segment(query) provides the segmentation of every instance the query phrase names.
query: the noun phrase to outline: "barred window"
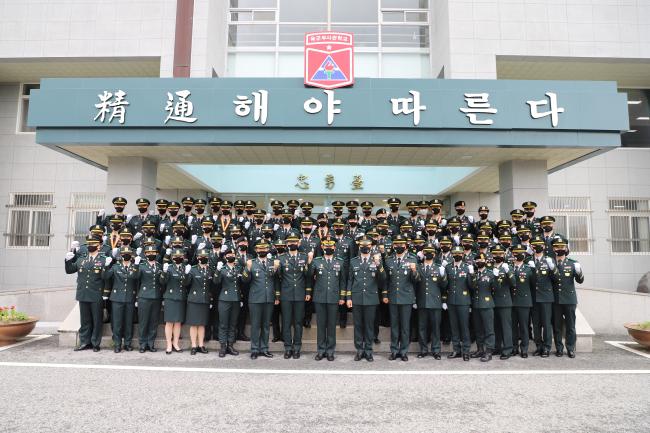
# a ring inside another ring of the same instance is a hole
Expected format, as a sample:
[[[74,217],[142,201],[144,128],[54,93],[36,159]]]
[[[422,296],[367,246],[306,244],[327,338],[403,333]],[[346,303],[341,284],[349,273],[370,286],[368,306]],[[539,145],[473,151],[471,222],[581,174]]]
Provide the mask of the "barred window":
[[[611,243],[611,253],[638,254],[646,254],[650,253],[650,199],[609,198],[609,203]]]
[[[10,195],[9,208],[8,229],[5,235],[7,238],[6,244],[8,248],[48,248],[50,245],[50,240],[52,236],[51,230],[52,210],[54,208],[53,193],[13,193]]]
[[[556,220],[554,226],[555,232],[563,235],[568,238],[570,251],[574,253],[585,254],[590,254],[592,251],[591,226],[591,209],[589,197],[569,197],[551,196],[549,199],[549,212]]]
[[[75,241],[83,243],[88,232],[89,227],[95,223],[98,212],[103,206],[105,195],[102,193],[73,193],[71,197],[70,216],[70,223],[69,234],[70,242]]]

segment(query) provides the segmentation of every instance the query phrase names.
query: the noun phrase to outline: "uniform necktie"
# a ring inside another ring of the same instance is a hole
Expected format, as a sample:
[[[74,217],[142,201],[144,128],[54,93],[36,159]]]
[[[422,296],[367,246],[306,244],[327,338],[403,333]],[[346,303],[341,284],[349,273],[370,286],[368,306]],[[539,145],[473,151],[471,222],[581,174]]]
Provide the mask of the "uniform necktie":
[[[430,269],[430,265],[426,264],[428,265],[425,265],[425,271],[428,275],[428,273]]]

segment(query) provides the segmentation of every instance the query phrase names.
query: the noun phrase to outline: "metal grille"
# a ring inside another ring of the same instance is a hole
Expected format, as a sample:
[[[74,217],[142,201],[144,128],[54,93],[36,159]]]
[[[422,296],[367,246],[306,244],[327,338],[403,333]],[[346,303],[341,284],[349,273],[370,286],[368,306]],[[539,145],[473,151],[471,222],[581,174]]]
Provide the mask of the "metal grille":
[[[589,197],[575,197],[549,196],[549,212],[556,220],[554,226],[555,232],[568,237],[570,250],[575,253],[587,254],[591,253],[593,240],[590,238],[591,230],[591,209]]]
[[[54,208],[53,193],[15,193],[10,196],[8,225],[8,229],[5,234],[8,248],[47,248],[50,244],[50,240],[53,235],[50,231],[51,227],[52,214],[51,209]]]
[[[582,212],[591,211],[590,202],[589,197],[571,197],[549,196],[549,210],[557,212]]]
[[[609,198],[609,210],[617,212],[628,211],[646,212],[650,211],[650,199],[621,199],[617,198],[613,199]]]
[[[103,206],[105,195],[102,193],[73,193],[71,197],[70,218],[70,225],[69,234],[70,242],[75,241],[83,243],[88,232],[89,227],[95,223],[98,212]]]
[[[610,225],[611,235],[610,240],[612,253],[635,254],[650,254],[650,199],[609,198]]]

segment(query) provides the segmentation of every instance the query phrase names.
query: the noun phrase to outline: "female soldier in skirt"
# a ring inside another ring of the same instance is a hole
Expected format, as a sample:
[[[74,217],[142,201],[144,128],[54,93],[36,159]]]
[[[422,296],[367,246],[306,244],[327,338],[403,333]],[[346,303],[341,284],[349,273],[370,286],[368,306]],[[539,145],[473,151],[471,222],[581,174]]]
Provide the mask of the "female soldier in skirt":
[[[191,355],[195,355],[197,352],[204,353],[209,353],[204,344],[205,328],[208,324],[211,298],[211,289],[210,284],[212,280],[211,272],[208,265],[209,257],[209,250],[205,249],[200,249],[197,253],[198,264],[193,266],[186,264],[185,273],[190,281],[190,285],[187,298],[186,317],[186,324],[190,326],[191,351]]]
[[[166,285],[165,289],[163,293],[164,305],[165,336],[167,345],[166,350],[166,354],[171,355],[172,351],[181,353],[182,351],[179,346],[179,341],[181,330],[181,326],[185,319],[185,313],[187,297],[187,290],[190,280],[186,274],[183,266],[184,258],[184,254],[183,250],[179,248],[175,248],[171,253],[172,264],[166,263],[163,266],[163,272],[161,276],[162,283]]]
[[[221,261],[217,263],[216,270],[213,281],[217,287],[218,301],[219,338],[220,346],[219,357],[224,357],[227,353],[235,356],[240,353],[233,347],[235,340],[235,330],[238,320],[242,298],[241,284],[243,265],[236,260],[235,250],[231,248],[227,248],[224,253],[226,264],[224,265]]]

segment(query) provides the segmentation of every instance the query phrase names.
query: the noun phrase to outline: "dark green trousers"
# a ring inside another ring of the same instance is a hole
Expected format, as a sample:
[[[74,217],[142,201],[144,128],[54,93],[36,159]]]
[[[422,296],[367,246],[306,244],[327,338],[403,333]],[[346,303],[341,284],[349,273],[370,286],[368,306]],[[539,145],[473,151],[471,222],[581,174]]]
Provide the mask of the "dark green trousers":
[[[282,324],[282,331],[285,351],[291,350],[295,352],[300,352],[302,345],[303,323],[305,319],[305,308],[306,302],[304,301],[280,301]]]
[[[272,303],[250,303],[249,307],[251,330],[250,341],[251,339],[251,353],[258,353],[268,351],[268,349],[270,322],[274,304]]]
[[[576,304],[553,304],[554,311],[553,320],[554,318],[553,331],[556,349],[558,351],[563,351],[564,347],[562,342],[563,336],[563,329],[564,327],[566,346],[567,350],[575,351],[576,339],[576,332],[575,325],[576,317],[575,313],[576,309]]]
[[[523,353],[528,351],[529,343],[529,339],[528,326],[530,314],[530,307],[513,307],[513,314],[512,318],[513,328],[513,346],[520,348],[521,352]],[[519,339],[521,339],[521,344],[519,340]]]
[[[317,323],[317,352],[321,355],[333,355],[335,350],[336,342],[336,328],[338,312],[338,305],[336,304],[314,303]]]
[[[101,342],[103,321],[103,300],[93,302],[79,302],[80,314],[79,345],[86,345],[90,344],[95,347],[99,347]]]
[[[551,347],[552,329],[552,317],[553,303],[542,303],[536,302],[533,308],[533,331],[534,339],[537,349],[541,349],[550,351]]]
[[[495,333],[495,348],[503,354],[508,355],[512,354],[512,307],[497,307],[494,309],[495,315],[494,325]]]
[[[397,304],[389,303],[389,307],[391,334],[391,340],[390,349],[392,354],[401,356],[407,354],[410,342],[410,325],[412,306],[411,304]]]
[[[425,353],[429,352],[434,353],[440,353],[441,349],[440,335],[441,309],[427,308],[419,308],[417,309],[418,323],[418,339],[421,353]],[[429,342],[430,344],[430,350],[429,349]]]
[[[121,347],[122,344],[126,347],[131,345],[133,334],[133,319],[135,307],[133,302],[121,302],[111,301],[111,321],[113,336],[112,337],[115,347]]]
[[[367,356],[372,355],[373,351],[374,331],[374,322],[377,309],[377,305],[359,305],[357,304],[352,307],[354,326],[354,341],[355,347],[358,353],[362,353]]]
[[[139,346],[153,348],[154,346],[157,332],[157,328],[160,320],[161,300],[147,299],[138,299],[138,316],[139,338]]]
[[[465,354],[469,354],[471,344],[469,324],[469,305],[448,305],[448,309],[450,322],[453,351]]]
[[[240,305],[239,301],[218,301],[218,339],[221,345],[224,346],[229,344],[231,345],[235,343],[235,332],[238,321],[240,310]]]
[[[494,319],[494,312],[492,308],[476,308],[472,310],[475,330],[477,346],[480,350],[488,349],[491,353],[495,346]]]

